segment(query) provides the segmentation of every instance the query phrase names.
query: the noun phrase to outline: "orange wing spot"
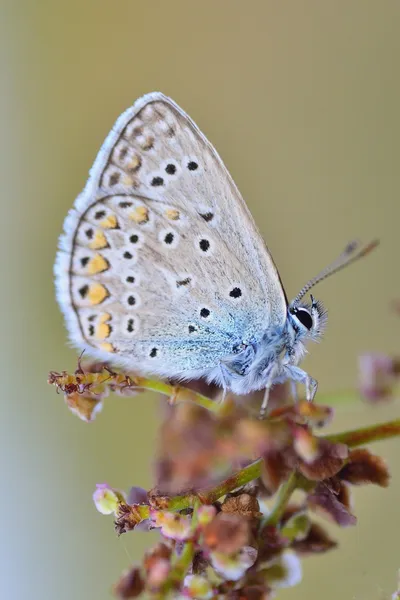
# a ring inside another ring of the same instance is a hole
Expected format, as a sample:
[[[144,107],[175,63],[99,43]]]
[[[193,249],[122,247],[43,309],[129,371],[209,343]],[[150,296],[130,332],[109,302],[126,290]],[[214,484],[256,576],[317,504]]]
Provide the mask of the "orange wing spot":
[[[115,215],[109,215],[109,216],[104,219],[104,220],[100,222],[100,226],[104,228],[105,229],[114,229],[118,227],[118,224],[117,219]]]
[[[153,136],[148,136],[142,140],[140,140],[141,142],[140,144],[143,150],[148,150],[152,149],[154,145],[154,141],[155,141]]]
[[[127,169],[129,170],[136,171],[140,168],[141,164],[141,160],[139,156],[135,155],[134,155],[130,161],[126,166]]]
[[[106,287],[98,283],[94,283],[89,288],[88,297],[90,304],[95,305],[99,304],[105,300],[109,295],[109,293]]]
[[[99,323],[106,323],[106,322],[111,320],[111,318],[112,318],[110,313],[102,313],[99,317],[98,319]]]
[[[149,209],[144,206],[137,206],[129,215],[130,218],[135,222],[139,224],[145,223],[148,222],[149,218]]]
[[[95,334],[97,339],[103,340],[109,337],[111,333],[112,329],[111,325],[107,322],[112,318],[110,313],[105,312],[100,315],[98,319],[98,325],[97,323]]]
[[[94,250],[101,249],[108,247],[108,243],[105,235],[103,231],[99,230],[98,229],[95,233],[93,238],[89,244],[89,247]]]
[[[122,180],[122,184],[126,187],[131,187],[135,188],[139,187],[139,184],[137,180],[132,176],[128,175],[124,175],[123,179]]]
[[[110,343],[109,342],[105,342],[100,344],[100,348],[106,352],[115,353],[116,351],[115,347]]]
[[[109,337],[111,333],[111,327],[109,324],[105,323],[101,323],[96,327],[96,330],[95,334],[97,339],[101,340],[105,339]]]
[[[110,267],[109,263],[101,254],[97,253],[89,262],[87,268],[88,274],[92,275],[100,273],[105,271]]]
[[[166,217],[171,220],[179,220],[180,214],[178,210],[174,209],[167,209],[165,212]]]

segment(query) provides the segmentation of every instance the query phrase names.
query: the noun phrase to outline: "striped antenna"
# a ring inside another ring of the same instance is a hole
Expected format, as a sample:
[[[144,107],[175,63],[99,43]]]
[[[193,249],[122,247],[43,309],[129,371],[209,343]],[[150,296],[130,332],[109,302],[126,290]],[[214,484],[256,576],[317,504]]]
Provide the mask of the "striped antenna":
[[[360,243],[356,241],[353,241],[348,244],[345,249],[339,256],[339,257],[326,267],[317,275],[306,283],[291,304],[291,306],[296,306],[308,291],[321,281],[344,268],[345,267],[368,254],[379,245],[379,240],[374,240],[365,246],[361,247]]]

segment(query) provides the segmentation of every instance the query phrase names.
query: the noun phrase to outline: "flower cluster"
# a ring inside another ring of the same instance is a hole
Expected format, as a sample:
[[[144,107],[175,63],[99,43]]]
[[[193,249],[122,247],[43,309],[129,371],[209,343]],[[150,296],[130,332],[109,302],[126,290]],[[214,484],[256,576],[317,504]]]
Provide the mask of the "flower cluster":
[[[314,517],[320,514],[342,528],[356,524],[351,497],[351,486],[370,483],[385,487],[389,484],[389,473],[383,460],[362,446],[372,441],[400,435],[400,420],[325,437],[318,432],[335,416],[331,407],[300,401],[295,404],[284,401],[288,396],[285,386],[275,389],[279,402],[270,402],[267,418],[261,421],[250,417],[248,411],[229,398],[220,406],[197,391],[138,377],[119,374],[101,365],[83,369],[80,363],[74,375],[52,372],[48,380],[64,393],[68,406],[84,420],[92,421],[107,393],[133,394],[144,388],[161,392],[170,398],[160,430],[154,488],[148,491],[134,486],[127,494],[103,483],[97,486],[92,499],[100,513],[114,516],[115,531],[120,535],[139,529],[158,529],[162,540],[145,555],[141,565],[132,566],[114,587],[117,598],[132,598],[144,594],[161,599],[171,595],[178,598],[245,600],[269,599],[279,588],[296,585],[302,578],[301,560],[306,555],[325,552],[336,547],[336,543]]]

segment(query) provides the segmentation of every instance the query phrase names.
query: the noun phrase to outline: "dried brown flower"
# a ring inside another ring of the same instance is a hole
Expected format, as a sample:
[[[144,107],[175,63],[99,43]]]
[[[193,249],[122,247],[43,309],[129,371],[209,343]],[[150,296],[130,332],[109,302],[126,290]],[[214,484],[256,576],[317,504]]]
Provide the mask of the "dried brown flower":
[[[336,547],[337,543],[331,539],[323,527],[315,523],[311,523],[311,525],[307,535],[304,539],[294,541],[291,546],[298,553],[306,555],[325,552]]]
[[[341,469],[348,455],[348,448],[343,444],[335,444],[327,440],[319,439],[318,442],[318,453],[315,460],[310,462],[303,460],[299,460],[299,469],[306,478],[313,481],[320,481],[333,476]]]
[[[145,582],[143,574],[138,567],[133,567],[122,575],[120,579],[114,586],[113,590],[115,595],[119,598],[124,600],[126,599],[138,597],[145,589]]]
[[[345,466],[341,470],[339,474],[341,479],[355,485],[373,483],[382,487],[388,487],[390,476],[386,463],[381,457],[374,455],[368,450],[363,448],[352,450],[349,455],[349,458]]]
[[[223,513],[238,514],[238,515],[251,518],[252,517],[260,517],[261,515],[259,504],[257,499],[255,496],[245,493],[234,496],[228,496],[221,505],[221,509]]]
[[[272,558],[281,553],[282,550],[288,546],[288,541],[280,532],[277,527],[270,525],[265,525],[261,527],[258,537],[258,559],[260,563],[269,562]]]
[[[172,548],[163,542],[159,542],[155,547],[147,551],[145,554],[143,562],[143,566],[146,571],[150,571],[153,567],[155,562],[161,559],[169,561],[172,553]]]
[[[371,402],[375,402],[389,398],[392,394],[394,386],[400,375],[400,360],[383,354],[373,353],[366,353],[359,357],[359,381],[360,390],[365,399]]]
[[[138,509],[138,505],[129,505],[121,502],[118,506],[115,514],[116,516],[114,524],[116,533],[120,535],[129,531],[133,530],[142,520],[142,516]]]
[[[211,550],[225,554],[231,555],[237,552],[243,547],[249,545],[251,534],[251,530],[249,521],[236,514],[226,514],[222,512],[217,514],[213,520],[204,528],[203,533],[204,542],[205,546]]]
[[[318,483],[314,491],[308,495],[308,505],[314,510],[322,514],[335,523],[342,527],[346,527],[351,525],[355,525],[357,521],[356,517],[351,513],[348,506],[339,500],[339,491],[325,481]]]

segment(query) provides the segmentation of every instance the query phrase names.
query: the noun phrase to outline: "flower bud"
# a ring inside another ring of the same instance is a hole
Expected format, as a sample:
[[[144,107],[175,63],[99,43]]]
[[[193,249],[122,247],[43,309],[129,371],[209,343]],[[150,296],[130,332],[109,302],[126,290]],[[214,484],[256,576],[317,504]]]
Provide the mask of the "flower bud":
[[[93,500],[98,511],[102,514],[106,515],[115,513],[120,502],[125,501],[124,495],[120,491],[115,490],[105,483],[96,484],[96,489],[93,495]]]

